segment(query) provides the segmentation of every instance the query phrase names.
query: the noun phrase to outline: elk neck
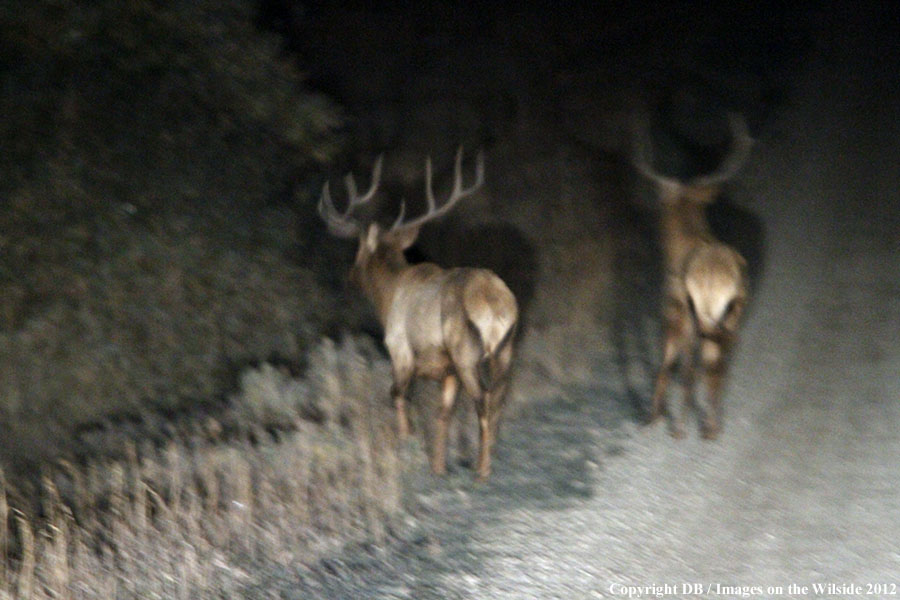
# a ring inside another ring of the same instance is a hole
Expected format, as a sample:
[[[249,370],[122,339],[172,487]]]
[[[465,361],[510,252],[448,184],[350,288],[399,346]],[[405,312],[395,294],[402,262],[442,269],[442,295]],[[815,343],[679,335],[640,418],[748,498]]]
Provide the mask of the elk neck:
[[[400,277],[410,266],[401,252],[393,251],[387,248],[378,248],[371,258],[360,270],[358,282],[364,294],[372,303],[375,307],[381,323],[385,323],[386,317],[398,287]]]
[[[679,271],[688,254],[699,244],[713,240],[705,215],[705,205],[683,197],[673,201],[661,203],[660,235],[667,268],[672,271]]]

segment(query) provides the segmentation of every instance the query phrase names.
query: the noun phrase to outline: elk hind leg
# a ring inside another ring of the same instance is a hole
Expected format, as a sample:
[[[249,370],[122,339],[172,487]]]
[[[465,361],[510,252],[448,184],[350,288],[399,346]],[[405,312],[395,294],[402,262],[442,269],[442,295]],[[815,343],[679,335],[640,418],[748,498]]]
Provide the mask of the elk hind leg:
[[[463,368],[459,368],[457,372],[467,394],[474,398],[479,427],[479,453],[476,468],[476,476],[481,481],[486,480],[490,473],[490,455],[493,439],[491,432],[491,414],[489,404],[493,396],[481,388],[479,380],[477,360]]]
[[[485,480],[490,473],[490,450],[493,442],[490,432],[490,414],[487,407],[490,397],[482,384],[481,379],[484,369],[484,353],[480,340],[474,332],[467,328],[450,332],[449,340],[450,354],[457,374],[467,394],[474,399],[479,425],[479,454],[476,469],[476,474],[479,480]],[[512,358],[510,353],[506,361]]]
[[[508,381],[504,379],[495,384],[493,388],[485,393],[476,404],[479,422],[479,428],[480,444],[478,461],[476,469],[476,474],[479,481],[485,481],[489,478],[491,471],[491,458],[498,431],[499,419]]]
[[[668,332],[664,344],[662,363],[658,371],[655,383],[651,404],[651,411],[649,416],[648,423],[653,423],[666,412],[666,392],[679,354],[678,341],[674,333]]]
[[[706,403],[701,429],[701,435],[704,439],[711,440],[716,439],[721,429],[721,392],[726,370],[725,352],[723,346],[716,341],[705,339],[701,346],[701,355],[703,362],[706,393]]]
[[[680,363],[682,391],[683,395],[681,410],[673,413],[670,429],[671,435],[677,439],[682,439],[685,435],[685,421],[687,416],[694,406],[694,386],[695,380],[694,357],[694,346],[689,346],[681,350],[681,365]]]
[[[497,438],[499,421],[506,395],[509,378],[509,371],[513,356],[513,348],[511,343],[508,341],[496,354],[489,358],[491,369],[491,387],[485,391],[482,403],[484,414],[479,414],[480,449],[477,473],[480,480],[486,480],[491,473],[491,460],[492,450]]]
[[[437,422],[432,460],[432,470],[435,474],[442,475],[446,472],[447,442],[449,424],[459,385],[459,379],[451,373],[443,379],[441,402]]]

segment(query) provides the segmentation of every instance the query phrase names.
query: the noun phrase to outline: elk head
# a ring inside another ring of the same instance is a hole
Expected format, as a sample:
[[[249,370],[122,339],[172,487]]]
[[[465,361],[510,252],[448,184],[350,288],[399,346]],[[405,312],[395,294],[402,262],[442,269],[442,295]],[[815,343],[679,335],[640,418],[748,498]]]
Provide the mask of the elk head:
[[[360,196],[352,174],[346,174],[345,179],[349,202],[343,213],[337,211],[333,204],[328,181],[325,185],[317,208],[332,235],[344,238],[358,237],[359,243],[355,260],[350,272],[350,280],[362,290],[364,294],[378,304],[379,282],[386,274],[395,273],[409,265],[403,252],[415,243],[422,225],[445,214],[459,201],[477,191],[484,184],[484,152],[479,152],[476,159],[476,172],[475,183],[464,189],[462,179],[462,146],[457,151],[454,166],[453,188],[448,199],[438,207],[433,190],[433,169],[430,157],[425,160],[425,190],[427,209],[424,214],[414,219],[405,221],[406,204],[402,201],[398,217],[389,229],[384,229],[374,221],[365,227],[353,214],[356,209],[370,202],[376,193],[381,179],[383,154],[377,158],[373,167],[370,186],[367,192]]]

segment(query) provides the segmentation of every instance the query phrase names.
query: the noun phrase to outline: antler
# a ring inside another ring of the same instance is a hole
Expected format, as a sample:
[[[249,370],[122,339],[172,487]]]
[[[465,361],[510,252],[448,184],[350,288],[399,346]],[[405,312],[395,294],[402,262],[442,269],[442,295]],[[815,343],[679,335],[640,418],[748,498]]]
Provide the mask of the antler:
[[[745,161],[753,142],[743,117],[735,113],[729,113],[728,117],[732,138],[732,146],[728,154],[715,172],[705,175],[697,176],[686,182],[682,182],[678,178],[661,174],[651,167],[652,152],[648,149],[649,145],[647,131],[646,117],[639,117],[634,120],[634,165],[641,174],[660,185],[668,187],[685,185],[690,186],[711,186],[723,183],[732,177]]]
[[[344,212],[340,214],[335,208],[330,193],[329,181],[324,184],[322,193],[318,205],[318,211],[332,235],[346,238],[355,237],[360,233],[361,225],[357,220],[350,218],[354,209],[370,201],[374,196],[380,183],[383,155],[379,155],[373,166],[372,177],[369,189],[364,196],[359,196],[357,187],[352,174],[348,173],[344,179],[348,194],[348,205]]]
[[[660,174],[651,166],[652,160],[652,152],[650,148],[648,120],[646,114],[639,113],[634,116],[632,125],[633,133],[633,163],[638,172],[661,187],[677,187],[682,184],[677,178]]]
[[[432,164],[430,156],[426,161],[425,175],[427,212],[413,220],[407,222],[403,222],[405,214],[405,203],[402,202],[399,216],[392,226],[391,231],[419,226],[448,212],[459,200],[476,192],[484,184],[484,153],[480,150],[476,157],[476,179],[473,185],[463,189],[461,168],[463,149],[461,145],[456,154],[454,170],[453,188],[447,201],[438,208],[432,188]]]

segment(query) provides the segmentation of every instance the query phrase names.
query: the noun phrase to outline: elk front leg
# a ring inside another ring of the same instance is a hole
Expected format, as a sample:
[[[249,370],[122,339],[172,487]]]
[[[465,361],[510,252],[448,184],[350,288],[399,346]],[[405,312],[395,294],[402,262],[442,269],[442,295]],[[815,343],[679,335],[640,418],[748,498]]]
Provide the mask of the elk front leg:
[[[392,396],[395,407],[398,438],[403,441],[407,438],[410,432],[410,428],[406,405],[405,388],[401,388],[395,384],[392,388]]]
[[[665,397],[667,388],[676,362],[678,357],[678,351],[677,334],[670,330],[666,335],[664,346],[662,363],[660,367],[656,378],[650,413],[648,422],[653,423],[666,412],[666,401]]]
[[[720,419],[721,407],[721,391],[726,369],[725,347],[717,341],[709,339],[703,339],[701,347],[701,355],[703,362],[706,393],[705,411],[701,427],[701,435],[704,439],[711,440],[716,439],[721,429]]]
[[[393,365],[393,384],[391,390],[392,398],[395,406],[397,423],[398,438],[403,441],[409,436],[410,426],[407,411],[406,394],[414,372],[414,366],[412,353],[396,352],[390,352]]]
[[[449,422],[460,382],[455,375],[447,375],[443,381],[440,411],[438,415],[432,459],[432,470],[435,474],[442,475],[446,473],[447,442]]]

